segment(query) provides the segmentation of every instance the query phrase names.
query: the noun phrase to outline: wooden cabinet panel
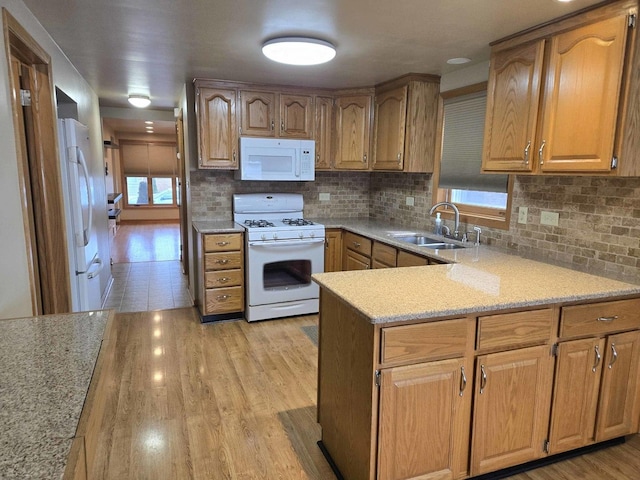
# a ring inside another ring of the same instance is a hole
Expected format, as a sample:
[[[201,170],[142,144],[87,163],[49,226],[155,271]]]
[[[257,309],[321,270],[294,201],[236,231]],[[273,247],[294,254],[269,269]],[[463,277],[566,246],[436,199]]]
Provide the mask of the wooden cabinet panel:
[[[342,271],[342,231],[339,229],[327,229],[325,232],[325,247],[324,270],[326,272]]]
[[[240,269],[234,269],[230,270],[224,270],[205,272],[204,277],[204,284],[205,288],[217,288],[231,286],[238,286],[242,285],[244,280],[243,275],[243,271]]]
[[[475,321],[463,318],[458,319],[409,325],[385,328],[382,329],[381,363],[426,361],[432,359],[464,355],[467,348],[473,340],[475,328]]]
[[[549,442],[549,452],[555,454],[584,446],[594,441],[596,412],[602,367],[602,359],[605,343],[604,339],[593,339],[577,340],[563,343],[558,346],[557,365],[554,384],[554,392]]]
[[[237,234],[206,234],[203,240],[205,252],[212,252],[229,251],[240,250],[242,246],[242,236]]]
[[[594,335],[598,335],[640,328],[640,299],[625,300],[563,307],[561,316],[560,337],[565,338]]]
[[[370,257],[365,256],[354,251],[350,249],[344,249],[343,258],[343,270],[347,271],[354,270],[363,270],[371,268],[371,261]]]
[[[640,417],[639,379],[640,371],[640,331],[634,331],[610,336],[607,340],[606,353],[604,357],[603,374],[597,420],[596,441],[602,441],[638,432]]]
[[[219,253],[209,253],[205,254],[204,259],[205,271],[218,270],[237,269],[242,267],[243,263],[243,257],[241,252],[221,252]]]
[[[397,257],[397,267],[422,266],[427,265],[430,263],[428,258],[424,257],[401,250],[399,250]]]
[[[344,247],[358,252],[363,255],[370,257],[372,250],[372,241],[365,237],[355,234],[351,232],[345,232],[343,237]]]
[[[325,97],[317,96],[315,100],[315,142],[316,162],[315,164],[316,170],[330,170],[332,167],[331,161],[332,157],[332,136],[334,100],[330,97]]]
[[[276,136],[276,94],[272,92],[258,91],[240,90],[241,108],[241,134],[245,136],[249,136],[272,137]]]
[[[371,128],[371,111],[372,97],[368,95],[355,95],[337,97],[335,106],[336,120],[336,147],[334,163],[334,168],[352,170],[367,170],[369,166],[370,132]]]
[[[243,311],[244,301],[243,289],[240,285],[236,287],[227,287],[223,288],[207,289],[205,295],[206,311],[208,312],[223,313]]]
[[[543,343],[550,340],[552,328],[554,324],[554,309],[548,309],[478,317],[478,349],[488,349],[502,347],[512,347],[520,345]]]
[[[471,465],[471,475],[477,475],[537,459],[544,455],[543,448],[547,433],[552,385],[553,359],[548,346],[533,347],[481,356],[477,358]]]
[[[381,268],[396,267],[397,257],[397,251],[394,247],[378,242],[373,242],[372,251],[372,259],[374,264],[374,268]]]
[[[221,89],[200,87],[196,86],[197,106],[197,116],[199,159],[198,164],[200,168],[238,169],[238,131],[236,121],[236,100],[237,92],[233,89]]]
[[[470,427],[471,388],[466,388],[466,383],[462,378],[470,369],[466,359],[454,359],[383,370],[381,376],[378,475],[378,480],[423,479],[454,479],[466,476]],[[434,414],[432,410],[437,404],[439,413]]]
[[[280,111],[280,128],[279,133],[280,137],[293,138],[312,139],[314,128],[313,122],[314,118],[313,99],[312,95],[296,95],[283,93],[279,95]]]
[[[485,126],[482,167],[484,171],[516,171],[531,172],[535,164],[536,134],[537,118],[541,84],[545,40],[535,42],[510,49],[492,53],[490,74],[487,90],[487,110]]]
[[[375,120],[374,133],[373,168],[384,170],[403,170],[404,150],[408,85],[403,86],[375,96],[375,111],[374,116]]]

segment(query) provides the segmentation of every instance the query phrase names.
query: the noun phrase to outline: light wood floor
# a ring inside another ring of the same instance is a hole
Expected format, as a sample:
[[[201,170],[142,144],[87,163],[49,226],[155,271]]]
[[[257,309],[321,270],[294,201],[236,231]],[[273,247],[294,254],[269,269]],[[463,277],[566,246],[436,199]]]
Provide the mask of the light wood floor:
[[[178,223],[145,223],[143,224],[124,224],[119,227],[111,248],[111,257],[114,263],[139,262],[179,260],[179,246],[180,228]]]
[[[335,478],[316,445],[321,433],[315,419],[317,348],[300,328],[316,324],[316,316],[251,323],[240,321],[201,325],[194,308],[151,312],[117,314],[111,338],[116,342],[116,354],[104,373],[108,376],[107,407],[102,421],[96,466],[89,479],[298,479],[329,480]],[[516,476],[510,480],[640,480],[640,437],[633,436],[624,444]]]

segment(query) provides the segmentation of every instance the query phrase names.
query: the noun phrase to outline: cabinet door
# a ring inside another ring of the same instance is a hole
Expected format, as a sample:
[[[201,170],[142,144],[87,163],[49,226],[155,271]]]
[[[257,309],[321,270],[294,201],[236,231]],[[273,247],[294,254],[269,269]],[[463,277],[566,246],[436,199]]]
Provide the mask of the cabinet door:
[[[338,229],[334,230],[329,228],[325,233],[325,247],[324,270],[326,272],[342,271],[342,232]]]
[[[477,358],[471,466],[471,475],[477,475],[537,459],[544,455],[543,449],[548,427],[552,383],[553,361],[549,346],[539,346],[481,356]]]
[[[595,433],[595,423],[602,366],[602,357],[605,343],[604,339],[597,339],[593,338],[562,343],[558,347],[557,366],[554,383],[555,387],[553,399],[549,451],[554,454],[581,447],[593,442]]]
[[[638,432],[640,416],[640,405],[638,387],[640,368],[640,331],[634,331],[610,336],[607,340],[606,353],[603,366],[603,376],[598,411],[596,441],[602,441]]]
[[[489,80],[487,90],[487,111],[486,115],[482,165],[483,171],[514,171],[531,172],[535,164],[535,156],[536,130],[544,50],[544,39],[537,42],[497,52],[492,54]]]
[[[446,360],[382,370],[381,378],[378,453],[378,480],[413,479],[454,479],[466,476],[470,427],[471,387],[466,384],[466,373],[470,370],[465,359]]]
[[[540,167],[543,172],[576,171],[609,171],[611,167],[624,61],[626,38],[628,29],[626,15],[621,15],[552,37],[546,79],[541,142],[536,146],[541,152],[539,157]]]
[[[353,251],[351,249],[345,248],[344,251],[343,270],[347,271],[354,270],[363,270],[371,268],[371,259],[363,255]]]
[[[280,94],[280,129],[279,133],[280,137],[309,139],[313,139],[313,122],[314,118],[313,103],[313,97],[310,95],[300,95]]]
[[[240,91],[241,105],[241,135],[248,136],[273,137],[276,135],[275,124],[276,120],[275,115],[276,112],[275,93],[269,92],[245,91]]]
[[[386,170],[403,170],[407,100],[408,85],[375,96],[375,114],[373,165],[373,169]]]
[[[231,89],[219,89],[199,87],[196,92],[198,99],[197,105],[199,109],[197,113],[199,149],[199,168],[238,169],[237,151],[238,147],[238,133],[236,121],[236,91]]]
[[[336,104],[336,148],[334,165],[335,169],[358,170],[367,170],[369,166],[369,158],[371,115],[371,95],[359,95],[358,96],[338,97]]]
[[[333,98],[329,97],[316,97],[315,102],[315,142],[316,162],[315,164],[316,170],[331,170],[332,143],[332,130],[333,108]]]

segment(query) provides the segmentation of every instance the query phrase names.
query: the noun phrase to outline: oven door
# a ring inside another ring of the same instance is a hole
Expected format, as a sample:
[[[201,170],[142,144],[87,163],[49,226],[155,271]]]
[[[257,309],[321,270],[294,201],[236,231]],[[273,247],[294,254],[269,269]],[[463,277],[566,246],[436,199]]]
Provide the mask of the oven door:
[[[249,306],[266,305],[276,303],[310,299],[319,297],[319,287],[311,279],[311,274],[323,272],[324,264],[324,239],[313,239],[311,240],[290,240],[266,242],[248,242],[248,250],[247,301]]]

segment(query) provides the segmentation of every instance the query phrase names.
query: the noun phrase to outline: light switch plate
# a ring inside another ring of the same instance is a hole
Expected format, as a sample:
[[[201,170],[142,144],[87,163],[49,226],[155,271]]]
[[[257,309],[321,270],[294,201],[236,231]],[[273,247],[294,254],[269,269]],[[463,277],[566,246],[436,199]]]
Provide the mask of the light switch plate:
[[[518,223],[522,224],[526,224],[527,223],[528,213],[528,207],[522,206],[520,206],[518,210]]]
[[[415,202],[415,201],[414,197],[410,196],[407,196],[406,199],[406,205],[409,206],[414,206]]]
[[[555,212],[551,212],[543,211],[542,210],[541,215],[540,223],[544,225],[554,226],[558,226],[559,218],[559,214]]]
[[[330,201],[330,193],[319,193],[319,200],[322,201]]]

